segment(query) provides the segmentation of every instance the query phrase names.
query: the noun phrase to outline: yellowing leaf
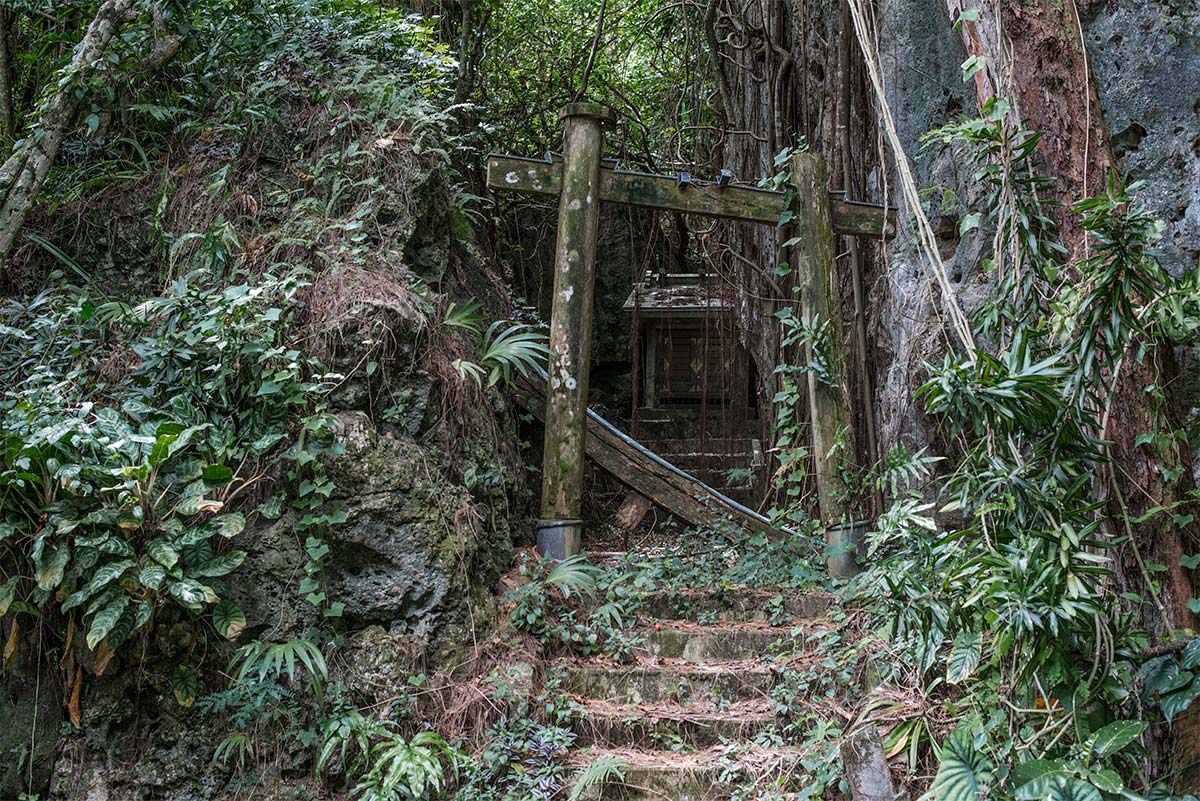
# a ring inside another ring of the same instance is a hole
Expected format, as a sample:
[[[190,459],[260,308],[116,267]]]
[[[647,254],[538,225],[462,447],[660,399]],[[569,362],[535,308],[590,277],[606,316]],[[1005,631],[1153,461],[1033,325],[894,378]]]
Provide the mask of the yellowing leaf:
[[[107,638],[100,642],[94,650],[94,658],[92,668],[92,673],[97,676],[103,675],[108,665],[112,660],[114,653],[109,647]]]
[[[10,670],[15,662],[15,660],[18,650],[20,630],[19,621],[14,618],[12,624],[6,644],[0,661],[3,665],[5,670]]]
[[[81,667],[77,667],[67,709],[69,718],[71,725],[78,729],[82,729],[82,720],[80,700],[83,675]]]

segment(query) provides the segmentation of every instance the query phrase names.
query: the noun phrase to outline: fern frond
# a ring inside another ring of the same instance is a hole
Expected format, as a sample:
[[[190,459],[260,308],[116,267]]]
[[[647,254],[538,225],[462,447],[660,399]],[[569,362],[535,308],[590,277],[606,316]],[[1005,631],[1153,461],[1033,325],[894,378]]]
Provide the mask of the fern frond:
[[[586,790],[590,787],[615,781],[625,781],[625,763],[612,755],[605,755],[592,762],[577,773],[569,796],[568,801],[578,801]]]
[[[582,555],[575,555],[554,564],[545,579],[545,583],[556,588],[565,597],[569,597],[573,592],[583,597],[592,598],[596,593],[600,571]]]

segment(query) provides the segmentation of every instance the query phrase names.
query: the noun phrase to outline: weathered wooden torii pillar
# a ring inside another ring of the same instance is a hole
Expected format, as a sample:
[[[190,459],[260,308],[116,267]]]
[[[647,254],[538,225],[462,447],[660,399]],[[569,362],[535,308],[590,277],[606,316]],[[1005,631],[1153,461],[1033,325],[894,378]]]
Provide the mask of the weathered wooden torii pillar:
[[[686,178],[621,171],[601,162],[602,128],[615,120],[610,109],[595,103],[574,103],[563,108],[564,134],[562,160],[545,161],[492,154],[488,158],[488,188],[559,197],[545,423],[542,511],[538,541],[541,552],[561,559],[579,552],[582,530],[580,515],[584,466],[595,256],[600,201],[778,226],[788,203],[785,193]],[[791,208],[796,237],[796,284],[804,320],[828,322],[831,353],[825,354],[840,381],[844,381],[834,244],[834,234],[880,238],[894,234],[894,209],[846,201],[832,195],[825,186],[825,166],[820,154],[795,154],[791,166],[797,190]],[[836,441],[848,418],[844,385],[829,387],[809,373],[809,400],[820,514],[826,526],[843,522],[842,468],[852,455]]]

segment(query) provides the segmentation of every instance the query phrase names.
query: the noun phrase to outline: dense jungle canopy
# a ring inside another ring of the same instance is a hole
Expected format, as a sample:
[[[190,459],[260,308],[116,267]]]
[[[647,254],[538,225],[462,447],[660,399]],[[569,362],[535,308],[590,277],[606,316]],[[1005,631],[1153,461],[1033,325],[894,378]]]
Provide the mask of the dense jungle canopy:
[[[0,0],[0,799],[83,801],[242,799],[525,801],[835,801],[1184,801],[1200,798],[1200,421],[1200,4],[1195,0],[200,0]]]

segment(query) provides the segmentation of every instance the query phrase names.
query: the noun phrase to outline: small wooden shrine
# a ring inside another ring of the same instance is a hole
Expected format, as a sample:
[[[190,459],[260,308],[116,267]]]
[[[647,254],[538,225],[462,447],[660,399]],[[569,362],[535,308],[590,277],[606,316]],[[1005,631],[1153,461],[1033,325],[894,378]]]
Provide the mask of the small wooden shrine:
[[[752,403],[753,394],[749,379],[749,359],[737,340],[734,316],[735,290],[716,279],[694,274],[649,274],[636,285],[623,306],[633,317],[638,328],[641,407],[647,409],[667,407],[718,405],[730,408],[748,408]]]

